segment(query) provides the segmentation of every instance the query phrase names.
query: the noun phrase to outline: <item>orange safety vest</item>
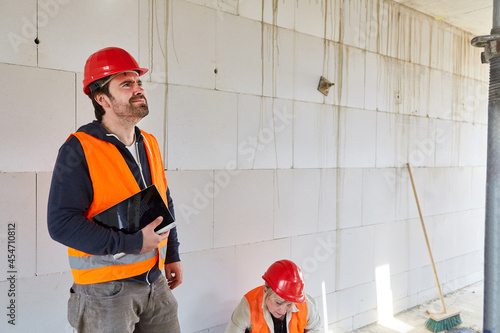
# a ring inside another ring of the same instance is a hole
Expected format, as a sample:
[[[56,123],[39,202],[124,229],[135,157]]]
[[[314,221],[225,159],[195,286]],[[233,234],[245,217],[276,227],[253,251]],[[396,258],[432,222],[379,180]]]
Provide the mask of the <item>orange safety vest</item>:
[[[84,214],[89,220],[98,213],[140,191],[140,187],[121,154],[115,145],[82,132],[71,134],[78,138],[83,148],[93,186],[93,201]],[[163,240],[157,250],[141,254],[129,254],[117,260],[113,258],[112,254],[106,255],[91,255],[72,248],[68,248],[69,261],[75,284],[89,284],[105,282],[128,278],[142,274],[151,269],[158,260],[161,271],[163,268],[166,256],[167,240]],[[160,151],[156,139],[148,133],[142,131],[151,172],[152,183],[156,185],[165,202],[167,202],[166,194],[167,184]]]
[[[264,294],[264,286],[260,286],[248,292],[245,296],[249,304],[252,326],[252,332],[265,333],[269,333],[270,330],[264,318],[263,302]],[[291,319],[287,331],[290,333],[303,333],[307,324],[307,313],[308,311],[306,302],[302,303],[295,303],[298,310],[297,312],[291,312]]]

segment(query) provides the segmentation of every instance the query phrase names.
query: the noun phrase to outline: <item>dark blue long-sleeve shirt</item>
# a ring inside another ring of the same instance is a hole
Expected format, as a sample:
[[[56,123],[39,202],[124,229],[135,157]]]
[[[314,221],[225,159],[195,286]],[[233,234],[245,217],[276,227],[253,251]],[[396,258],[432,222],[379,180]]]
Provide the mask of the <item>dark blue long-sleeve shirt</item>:
[[[55,240],[67,246],[92,255],[105,255],[123,252],[137,255],[142,249],[142,232],[128,234],[100,226],[89,220],[83,215],[93,201],[93,187],[83,149],[77,137],[71,136],[61,147],[55,164],[49,196],[47,222],[50,236]],[[122,155],[139,185],[141,189],[152,184],[151,173],[142,135],[139,129],[135,128],[139,156],[142,167],[143,176],[146,183],[144,185],[141,175],[141,171],[134,158],[126,147],[115,135],[110,134],[99,122],[95,121],[82,127],[78,131],[83,132],[115,145]],[[179,245],[176,227],[170,231],[167,247],[166,263],[170,263],[180,261],[178,249]],[[156,265],[151,271],[130,279],[137,281],[148,283],[154,282],[161,272]],[[170,193],[170,189],[167,188],[167,206],[175,218],[173,202]]]

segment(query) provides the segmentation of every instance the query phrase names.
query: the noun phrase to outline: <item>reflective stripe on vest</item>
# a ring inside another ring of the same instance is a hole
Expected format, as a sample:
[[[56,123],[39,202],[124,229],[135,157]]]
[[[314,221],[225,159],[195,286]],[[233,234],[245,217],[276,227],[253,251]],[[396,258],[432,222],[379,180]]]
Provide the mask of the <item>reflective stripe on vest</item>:
[[[83,148],[93,186],[93,202],[84,214],[89,220],[96,214],[136,193],[140,191],[138,184],[120,152],[114,145],[82,132],[78,132],[72,135],[78,138]],[[104,282],[128,278],[145,273],[158,262],[160,269],[163,269],[167,248],[167,239],[161,242],[157,250],[142,254],[129,254],[117,260],[111,255],[91,255],[68,247],[69,260],[75,283],[82,284],[88,284]],[[142,132],[151,172],[152,183],[156,185],[165,202],[167,202],[166,194],[167,186],[161,155],[156,139],[146,132]]]
[[[259,333],[269,333],[270,330],[265,320],[263,308],[264,296],[264,286],[260,286],[248,292],[245,296],[249,304],[252,324],[252,332]],[[298,310],[297,312],[291,312],[291,319],[288,327],[287,332],[292,333],[303,333],[307,324],[307,311],[308,311],[306,302],[302,303],[294,303]]]

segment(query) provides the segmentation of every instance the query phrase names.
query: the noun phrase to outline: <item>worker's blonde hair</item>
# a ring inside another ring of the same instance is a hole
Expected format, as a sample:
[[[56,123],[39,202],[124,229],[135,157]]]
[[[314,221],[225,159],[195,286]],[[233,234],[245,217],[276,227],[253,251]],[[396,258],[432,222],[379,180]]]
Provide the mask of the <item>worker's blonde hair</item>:
[[[270,286],[266,282],[264,286],[264,301],[271,297],[274,298],[275,298],[280,302],[288,302],[290,301],[285,300],[274,292]],[[291,303],[293,303],[293,302],[289,302]]]

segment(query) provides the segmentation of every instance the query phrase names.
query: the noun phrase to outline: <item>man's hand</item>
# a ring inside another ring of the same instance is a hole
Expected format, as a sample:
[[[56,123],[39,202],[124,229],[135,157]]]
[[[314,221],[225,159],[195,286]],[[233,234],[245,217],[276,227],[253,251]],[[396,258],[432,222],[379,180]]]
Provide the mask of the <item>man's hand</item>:
[[[169,236],[169,231],[159,235],[153,230],[162,223],[163,217],[159,216],[159,217],[145,227],[141,229],[143,237],[143,245],[140,254],[152,251],[158,248],[159,244]]]
[[[172,290],[174,289],[182,283],[183,277],[183,268],[181,262],[172,262],[174,263],[165,264],[165,275],[167,279],[170,289]]]

